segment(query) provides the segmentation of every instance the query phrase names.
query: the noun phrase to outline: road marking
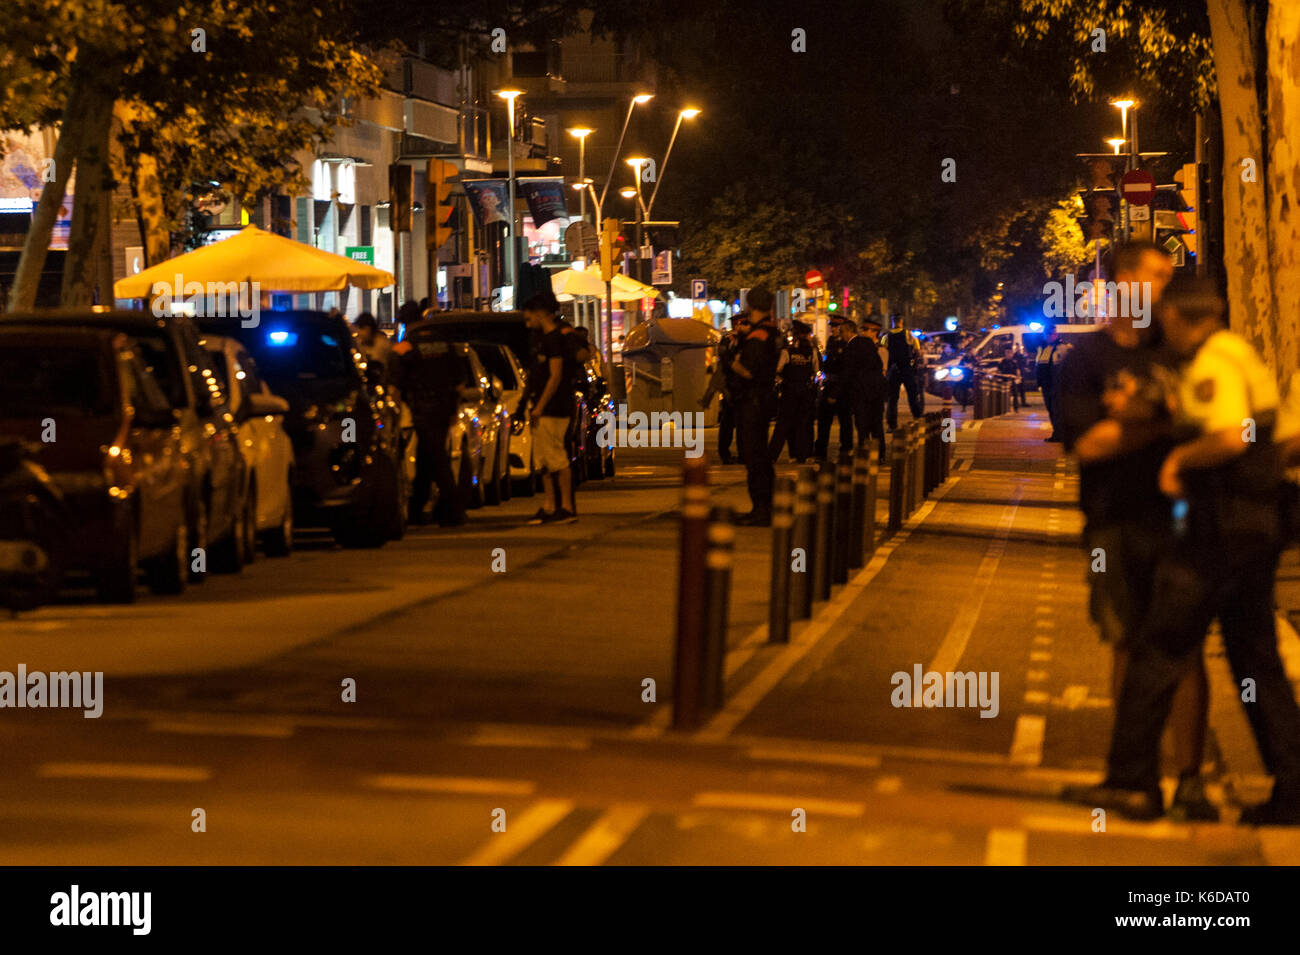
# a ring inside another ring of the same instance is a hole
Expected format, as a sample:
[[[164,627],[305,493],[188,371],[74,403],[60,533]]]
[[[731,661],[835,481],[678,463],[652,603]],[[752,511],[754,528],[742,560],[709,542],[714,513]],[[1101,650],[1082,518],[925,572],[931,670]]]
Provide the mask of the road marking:
[[[973,593],[969,591],[929,666],[929,672],[942,674],[955,671],[968,644],[1005,551],[1007,541],[1024,489],[1018,485],[1012,493],[972,582]]]
[[[1047,692],[1035,690],[1027,690],[1024,694],[1023,700],[1025,704],[1033,706],[1040,705],[1048,703],[1050,698]]]
[[[204,767],[124,763],[66,762],[42,763],[37,770],[37,775],[44,778],[121,779],[126,780],[170,782],[203,782],[212,779],[211,771]]]
[[[536,789],[536,782],[523,780],[402,774],[380,774],[363,778],[362,785],[371,788],[399,792],[425,792],[476,795],[507,795],[524,796],[531,795]]]
[[[622,846],[650,813],[650,807],[643,804],[614,804],[602,814],[556,862],[557,866],[594,866],[601,865]]]
[[[896,794],[902,790],[903,782],[901,778],[896,776],[881,776],[875,783],[873,788],[878,793],[884,795],[891,795]]]
[[[1033,644],[1041,646],[1050,646],[1053,642],[1053,637],[1042,635],[1035,635],[1032,639]]]
[[[1158,840],[1186,841],[1192,837],[1193,826],[1161,820],[1145,823],[1123,820],[1113,812],[1106,815],[1106,834]],[[1031,831],[1083,834],[1093,834],[1092,810],[1084,808],[1070,816],[1030,815],[1021,818],[1022,825]]]
[[[925,520],[942,498],[957,483],[951,481],[937,489],[929,500],[910,517],[900,532],[879,547],[872,558],[814,618],[743,687],[727,703],[694,737],[700,742],[715,742],[726,738],[736,726],[750,714],[766,696],[829,632],[834,625],[879,573],[889,558],[909,537],[911,532]],[[828,653],[850,634],[846,628],[822,648]],[[639,739],[662,732],[652,726],[642,726],[632,734]],[[672,716],[659,714],[660,721],[665,727]]]
[[[582,737],[574,737],[572,733],[562,731],[558,733],[548,729],[534,729],[522,726],[485,725],[478,728],[465,740],[469,745],[490,747],[531,748],[553,748],[577,750],[588,750],[591,745],[591,739]]]
[[[175,720],[173,721],[154,721],[146,728],[151,732],[190,735],[239,736],[266,738],[288,738],[293,736],[294,730],[292,725],[283,723],[197,722]]]
[[[1039,682],[1047,680],[1049,676],[1048,672],[1043,670],[1029,670],[1027,673],[1027,679],[1032,682]]]
[[[1028,833],[1023,829],[991,829],[988,833],[986,847],[985,865],[994,866],[1021,866],[1026,865]]]
[[[1022,714],[1017,719],[1014,730],[1010,758],[1011,764],[1025,766],[1037,766],[1041,764],[1045,729],[1045,716],[1031,714]]]
[[[794,749],[779,749],[760,747],[751,747],[748,752],[749,757],[754,760],[811,763],[817,763],[867,769],[879,768],[883,762],[879,756],[863,755],[844,753],[820,753]]]
[[[798,807],[807,812],[846,818],[855,818],[864,815],[865,803],[802,797],[718,791],[698,793],[691,802],[696,808],[706,808],[772,811],[790,813]]]
[[[568,815],[575,808],[571,800],[545,799],[532,805],[512,821],[507,820],[506,831],[492,834],[488,842],[460,864],[466,866],[482,866],[499,865],[523,851],[543,836]]]
[[[1030,661],[1040,663],[1050,662],[1052,658],[1052,653],[1045,651],[1038,651],[1036,650],[1029,653],[1029,657]]]

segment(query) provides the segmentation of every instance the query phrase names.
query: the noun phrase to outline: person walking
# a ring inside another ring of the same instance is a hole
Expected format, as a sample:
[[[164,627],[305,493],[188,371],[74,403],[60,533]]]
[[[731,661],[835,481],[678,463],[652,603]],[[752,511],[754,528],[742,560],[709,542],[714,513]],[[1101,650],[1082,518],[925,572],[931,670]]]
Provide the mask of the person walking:
[[[1161,344],[1159,330],[1122,313],[1097,332],[1083,336],[1062,362],[1059,379],[1060,427],[1065,449],[1079,459],[1080,505],[1085,517],[1084,540],[1090,564],[1090,615],[1113,650],[1112,697],[1118,701],[1153,604],[1161,558],[1175,548],[1170,506],[1159,489],[1159,469],[1174,444],[1168,402],[1178,356]],[[1171,731],[1179,782],[1171,809],[1186,819],[1217,819],[1217,811],[1206,799],[1200,773],[1205,748],[1208,684],[1202,663],[1196,659],[1181,675],[1174,701]],[[1139,820],[1158,817],[1164,810],[1159,787],[1131,788],[1124,774],[1109,776],[1100,786],[1068,787],[1062,794],[1068,800],[1110,809]],[[1174,271],[1166,252],[1151,243],[1130,243],[1113,251],[1110,269],[1116,283],[1135,283],[1149,290],[1151,302],[1158,300]],[[1117,710],[1111,744],[1141,729]],[[1149,666],[1150,656],[1139,653],[1136,666]]]
[[[1300,825],[1300,711],[1278,653],[1274,609],[1274,583],[1281,543],[1279,510],[1283,477],[1281,453],[1273,438],[1280,398],[1273,375],[1248,341],[1223,327],[1224,303],[1210,282],[1189,277],[1170,284],[1159,307],[1160,326],[1171,348],[1189,362],[1177,385],[1178,422],[1190,429],[1188,439],[1170,450],[1159,470],[1159,487],[1178,515],[1174,541],[1158,561],[1153,599],[1133,648],[1117,704],[1117,721],[1126,731],[1112,735],[1107,784],[1119,790],[1156,792],[1159,781],[1159,740],[1179,684],[1187,670],[1199,667],[1208,626],[1218,618],[1224,646],[1236,682],[1253,682],[1253,698],[1242,700],[1266,768],[1276,778],[1270,800],[1242,812],[1243,823],[1259,825]]]
[[[466,502],[462,499],[453,474],[447,437],[461,397],[457,382],[458,364],[448,344],[443,342],[422,343],[418,348],[409,339],[392,346],[390,378],[410,411],[416,436],[416,469],[409,505],[409,523],[416,525],[428,523],[424,513],[436,482],[438,495],[433,515],[441,526],[457,526],[464,523]]]
[[[839,423],[841,451],[853,445],[853,426],[851,409],[846,401],[842,401],[842,374],[844,342],[839,331],[844,319],[835,315],[828,322],[829,336],[822,361],[823,381],[817,412],[817,436],[815,444],[815,456],[823,460],[827,457],[832,423],[836,418]]]
[[[812,328],[804,322],[796,320],[792,322],[791,340],[781,352],[778,360],[779,392],[776,417],[769,451],[774,462],[779,459],[783,446],[788,443],[791,461],[800,465],[813,455],[814,447],[813,429],[816,409],[817,389],[818,349],[812,337]]]
[[[529,328],[537,334],[537,345],[529,377],[529,390],[534,459],[543,469],[547,494],[546,504],[530,519],[529,524],[574,523],[577,519],[574,502],[571,464],[566,440],[573,426],[576,404],[572,377],[578,343],[574,334],[561,326],[558,316],[558,304],[553,296],[543,292],[531,296],[524,304],[523,310]]]
[[[899,387],[904,388],[912,418],[921,417],[924,400],[918,385],[917,367],[919,355],[912,337],[899,318],[894,317],[893,326],[886,336],[886,345],[889,357],[886,373],[887,417],[888,427],[892,431],[898,428],[898,413]]]
[[[846,320],[841,327],[841,335],[844,342],[843,361],[843,393],[856,427],[857,446],[865,445],[868,439],[874,439],[882,461],[884,452],[884,437],[883,414],[886,381],[882,362],[874,337],[860,334],[854,321]]]
[[[752,327],[742,342],[732,368],[737,377],[737,421],[740,450],[746,467],[748,489],[752,506],[751,511],[737,518],[735,523],[744,526],[771,526],[774,471],[768,443],[768,426],[774,411],[776,370],[779,356],[779,333],[772,319],[773,295],[765,288],[757,287],[749,290],[748,301]]]

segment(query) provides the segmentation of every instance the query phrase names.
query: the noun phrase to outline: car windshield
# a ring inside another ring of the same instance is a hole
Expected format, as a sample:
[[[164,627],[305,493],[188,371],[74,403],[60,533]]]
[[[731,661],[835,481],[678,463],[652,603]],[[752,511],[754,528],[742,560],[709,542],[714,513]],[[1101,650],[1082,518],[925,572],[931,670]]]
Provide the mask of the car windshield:
[[[115,415],[117,409],[111,377],[107,374],[100,350],[65,346],[47,346],[7,343],[0,348],[0,417],[21,418],[36,416],[81,415],[98,417]]]
[[[489,375],[497,377],[501,381],[503,389],[508,391],[517,388],[517,384],[512,366],[498,345],[490,344],[474,344],[474,349]]]
[[[188,401],[175,351],[163,331],[156,334],[146,334],[138,337],[139,353],[144,363],[174,407],[187,407]]]
[[[240,336],[254,358],[263,378],[275,389],[297,381],[352,378],[358,373],[350,352],[348,340],[329,330],[306,323],[292,326],[264,326],[252,334]]]

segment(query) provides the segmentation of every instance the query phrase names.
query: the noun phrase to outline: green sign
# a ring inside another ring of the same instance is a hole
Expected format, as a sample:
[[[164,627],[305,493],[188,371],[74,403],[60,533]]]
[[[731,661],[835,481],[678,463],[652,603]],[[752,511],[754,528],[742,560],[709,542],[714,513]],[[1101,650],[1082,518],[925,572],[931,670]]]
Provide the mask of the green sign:
[[[372,266],[374,265],[374,246],[352,246],[345,248],[345,256],[356,261],[359,261]]]

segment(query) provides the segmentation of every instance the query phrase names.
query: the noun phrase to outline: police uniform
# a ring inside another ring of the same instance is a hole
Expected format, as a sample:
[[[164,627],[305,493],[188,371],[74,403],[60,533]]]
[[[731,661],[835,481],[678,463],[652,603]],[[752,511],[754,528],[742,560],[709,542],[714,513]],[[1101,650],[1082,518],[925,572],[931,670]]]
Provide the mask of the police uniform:
[[[1070,347],[1058,335],[1056,342],[1046,341],[1038,350],[1035,357],[1035,376],[1047,410],[1052,428],[1052,434],[1047,440],[1056,440],[1059,424],[1060,412],[1057,387],[1060,367]]]
[[[1236,681],[1254,680],[1255,700],[1245,705],[1264,763],[1276,779],[1272,802],[1300,813],[1300,712],[1278,654],[1274,618],[1274,581],[1279,551],[1279,507],[1282,465],[1273,434],[1279,401],[1274,377],[1245,338],[1221,329],[1207,338],[1183,372],[1178,385],[1180,424],[1191,438],[1227,431],[1240,433],[1247,450],[1221,466],[1180,470],[1187,501],[1174,504],[1175,543],[1157,564],[1151,607],[1133,642],[1115,719],[1125,732],[1113,734],[1110,762],[1111,783],[1127,788],[1154,790],[1159,782],[1159,742],[1176,687],[1190,658],[1201,651],[1202,640],[1214,618],[1219,620],[1225,649]]]
[[[905,329],[899,328],[889,332],[885,338],[889,359],[886,375],[887,419],[889,428],[893,430],[897,428],[899,389],[900,385],[904,388],[912,418],[920,417],[923,411],[924,398],[920,390],[917,378],[917,350],[909,332]]]
[[[788,441],[791,459],[799,463],[812,456],[814,450],[813,425],[816,407],[816,382],[818,351],[810,336],[795,334],[792,341],[782,350],[778,365],[780,386],[776,418],[770,446],[770,454],[774,461],[779,458],[783,447]]]
[[[817,410],[817,435],[814,452],[818,458],[826,458],[830,437],[830,431],[833,419],[839,420],[841,450],[853,445],[853,426],[851,409],[847,402],[841,400],[844,343],[836,333],[840,323],[831,324],[831,333],[822,362],[824,379]]]
[[[851,410],[857,429],[857,442],[864,445],[868,439],[874,439],[879,453],[883,460],[885,445],[883,422],[885,387],[884,369],[875,340],[870,336],[858,334],[845,344],[843,372],[843,399]]]
[[[739,448],[746,467],[748,488],[752,504],[751,516],[754,522],[767,522],[771,518],[774,472],[768,444],[768,427],[774,412],[776,372],[779,356],[778,330],[768,318],[754,326],[741,342],[738,359],[751,377],[737,376],[735,387],[737,392],[736,410]]]

